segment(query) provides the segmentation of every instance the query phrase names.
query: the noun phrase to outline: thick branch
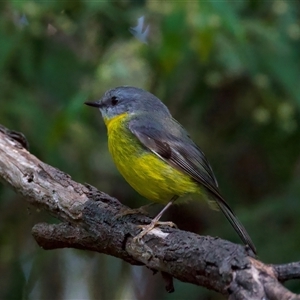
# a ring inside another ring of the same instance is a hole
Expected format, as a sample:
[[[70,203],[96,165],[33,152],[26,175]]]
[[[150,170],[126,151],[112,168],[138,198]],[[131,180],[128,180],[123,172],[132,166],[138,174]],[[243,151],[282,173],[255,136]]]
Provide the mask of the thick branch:
[[[278,281],[300,277],[299,263],[293,263],[285,266],[276,266],[266,265],[249,256],[246,248],[218,238],[206,237],[168,227],[155,228],[139,242],[133,240],[139,231],[138,224],[147,224],[152,220],[142,215],[129,215],[122,217],[116,217],[126,208],[118,201],[88,185],[84,185],[74,182],[70,176],[40,161],[22,146],[27,144],[20,139],[16,133],[0,127],[0,177],[25,198],[30,203],[47,211],[63,222],[57,225],[38,224],[33,227],[32,233],[38,244],[45,249],[52,249],[69,247],[100,252],[120,258],[132,264],[139,265],[144,264],[151,269],[159,271],[163,274],[168,290],[172,292],[172,285],[171,276],[183,281],[203,286],[228,296],[232,299],[300,299],[300,296],[291,293],[282,286]]]

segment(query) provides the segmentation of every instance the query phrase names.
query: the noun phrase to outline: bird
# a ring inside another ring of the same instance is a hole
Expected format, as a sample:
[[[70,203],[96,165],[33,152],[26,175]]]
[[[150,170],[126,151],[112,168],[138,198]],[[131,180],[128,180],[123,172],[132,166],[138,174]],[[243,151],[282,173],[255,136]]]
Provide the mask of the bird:
[[[118,170],[128,183],[141,195],[153,202],[166,205],[150,224],[141,226],[144,230],[138,235],[140,239],[160,223],[159,221],[164,212],[174,203],[178,202],[184,195],[196,195],[200,199],[204,198],[215,203],[218,208],[222,211],[243,242],[256,254],[256,249],[248,233],[221,194],[219,189],[217,180],[209,163],[202,150],[196,144],[181,124],[173,118],[168,108],[161,100],[151,93],[140,88],[129,86],[119,86],[106,91],[100,99],[94,102],[85,102],[85,104],[99,109],[107,129],[108,143],[108,149]]]

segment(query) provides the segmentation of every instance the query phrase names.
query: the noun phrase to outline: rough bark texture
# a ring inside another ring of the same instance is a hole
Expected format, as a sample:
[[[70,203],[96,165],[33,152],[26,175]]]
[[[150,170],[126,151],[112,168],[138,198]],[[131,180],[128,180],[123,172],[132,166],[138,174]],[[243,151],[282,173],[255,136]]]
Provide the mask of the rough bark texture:
[[[47,211],[62,222],[58,224],[36,224],[32,230],[32,234],[39,245],[48,250],[67,247],[95,251],[117,257],[131,264],[138,265],[145,265],[155,271],[160,271],[168,292],[174,291],[172,278],[202,286],[216,291],[223,294],[229,299],[300,299],[299,295],[294,294],[287,290],[280,282],[300,278],[300,261],[284,265],[267,265],[250,256],[247,248],[221,239],[198,235],[169,227],[161,227],[153,229],[140,242],[133,239],[141,230],[137,225],[150,223],[151,219],[141,214],[118,217],[126,208],[120,202],[89,185],[83,185],[73,181],[69,175],[40,161],[26,150],[27,142],[23,135],[0,126],[0,178],[7,183],[28,202],[35,206]]]

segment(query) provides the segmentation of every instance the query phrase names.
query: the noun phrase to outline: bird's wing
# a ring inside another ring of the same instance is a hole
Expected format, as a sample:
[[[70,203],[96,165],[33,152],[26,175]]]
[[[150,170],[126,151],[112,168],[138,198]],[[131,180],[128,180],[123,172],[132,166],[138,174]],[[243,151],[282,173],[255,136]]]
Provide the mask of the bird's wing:
[[[189,137],[184,129],[176,121],[171,119],[166,121],[158,120],[147,118],[147,120],[133,119],[129,122],[129,129],[146,148],[174,167],[184,172],[193,178],[197,182],[203,186],[213,197],[217,204],[229,221],[245,244],[249,245],[255,254],[256,252],[255,247],[250,237],[244,227],[237,218],[232,210],[219,192],[217,182],[210,165],[204,154],[201,150]],[[172,132],[170,134],[170,128],[172,128]]]

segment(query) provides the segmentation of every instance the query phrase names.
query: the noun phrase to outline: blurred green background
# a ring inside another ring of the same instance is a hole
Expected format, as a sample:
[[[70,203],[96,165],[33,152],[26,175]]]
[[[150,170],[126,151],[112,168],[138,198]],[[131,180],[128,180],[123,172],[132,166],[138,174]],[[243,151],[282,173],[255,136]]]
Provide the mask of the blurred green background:
[[[119,175],[110,158],[107,148],[106,131],[99,112],[82,105],[85,100],[97,100],[107,89],[120,85],[133,85],[151,91],[167,104],[175,118],[185,126],[211,162],[223,194],[247,229],[257,247],[259,259],[267,263],[285,263],[299,260],[300,252],[300,2],[294,1],[162,1],[49,1],[7,1],[0,1],[0,94],[1,100],[0,123],[11,129],[24,132],[30,144],[30,151],[40,159],[70,174],[74,180],[89,183],[134,208],[147,203]],[[40,221],[57,222],[52,217],[31,207],[8,187],[0,185],[0,299],[224,299],[220,295],[200,287],[175,281],[175,294],[166,294],[160,274],[154,275],[144,267],[133,267],[114,258],[95,253],[66,249],[51,251],[40,250],[31,235],[31,226]],[[217,236],[240,243],[239,238],[221,213],[214,212],[204,203],[190,203],[171,208],[164,218],[173,221],[181,228],[205,235]],[[145,17],[144,29],[149,25],[148,45],[129,32],[141,16]],[[292,291],[300,293],[299,281],[286,284]]]

